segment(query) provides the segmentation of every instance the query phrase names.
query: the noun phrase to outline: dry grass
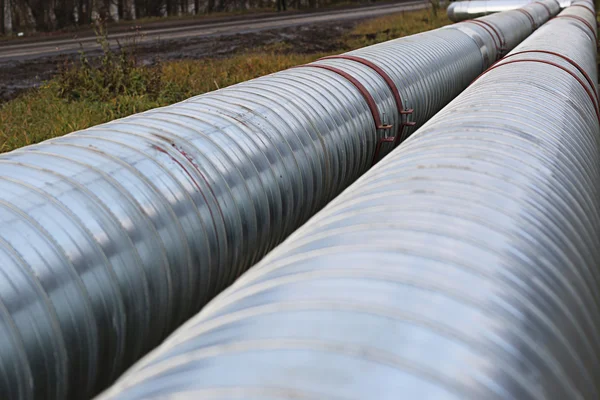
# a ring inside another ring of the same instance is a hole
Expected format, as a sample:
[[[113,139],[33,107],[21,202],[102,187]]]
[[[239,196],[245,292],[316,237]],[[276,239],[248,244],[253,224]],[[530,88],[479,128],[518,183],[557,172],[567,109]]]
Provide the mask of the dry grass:
[[[200,61],[188,60],[165,63],[162,67],[162,73],[163,79],[170,82],[176,87],[183,92],[183,99],[194,95],[208,92],[220,88],[226,87],[234,84],[315,60],[324,54],[282,54],[275,52],[254,52],[223,59],[211,59]]]
[[[326,54],[292,54],[287,46],[271,46],[224,59],[211,59],[196,61],[180,61],[166,62],[154,68],[128,66],[117,58],[109,63],[104,72],[79,67],[65,72],[39,89],[27,93],[14,100],[0,106],[0,152],[9,151],[22,146],[37,143],[44,140],[149,109],[174,103],[195,95],[201,94],[317,59]],[[358,25],[345,39],[339,52],[431,29],[450,23],[442,11],[435,19],[428,10],[400,14],[371,20]],[[118,85],[107,85],[107,74],[110,82],[118,82]]]
[[[435,18],[429,10],[421,10],[423,11],[406,12],[370,20],[360,24],[355,28],[349,37],[345,42],[352,48],[363,47],[377,43],[438,28],[452,23],[447,17],[445,10],[440,10]]]

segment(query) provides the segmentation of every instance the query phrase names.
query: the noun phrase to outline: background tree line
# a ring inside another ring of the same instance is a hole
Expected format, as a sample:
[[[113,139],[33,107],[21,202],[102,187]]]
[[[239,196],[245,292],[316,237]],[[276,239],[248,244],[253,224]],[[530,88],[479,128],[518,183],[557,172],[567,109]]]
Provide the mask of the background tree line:
[[[100,18],[108,21],[131,20],[148,17],[159,17],[176,16],[188,14],[195,15],[221,11],[247,10],[253,8],[274,8],[277,0],[0,0],[0,33],[9,34],[16,32],[50,31],[70,27],[85,26]],[[292,8],[314,8],[341,1],[339,0],[286,0],[287,5]]]

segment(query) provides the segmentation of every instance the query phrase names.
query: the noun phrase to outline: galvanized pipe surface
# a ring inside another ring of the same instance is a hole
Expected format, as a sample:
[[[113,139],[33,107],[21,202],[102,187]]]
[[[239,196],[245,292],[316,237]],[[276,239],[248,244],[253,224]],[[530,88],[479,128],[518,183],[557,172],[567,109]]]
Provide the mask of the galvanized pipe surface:
[[[336,71],[313,67],[291,69],[197,97],[175,105],[146,112],[0,155],[0,392],[5,399],[82,399],[90,396],[107,385],[261,257],[371,167],[378,141],[395,136],[403,122],[423,123],[459,93],[490,63],[497,56],[489,33],[477,26],[440,29],[351,52],[377,65],[393,80],[406,110],[413,109],[413,114],[400,114],[390,86],[374,68],[351,60],[331,59],[313,63],[352,75],[364,88],[363,92]],[[511,28],[502,34],[515,43],[530,35],[532,26],[525,17],[514,13],[487,17],[490,23]],[[392,125],[390,129],[376,129],[372,105],[384,125]],[[391,150],[393,143],[386,142],[380,147],[382,156]],[[417,127],[403,127],[402,136],[407,137]],[[540,16],[546,12],[538,5]]]
[[[447,9],[447,14],[450,20],[456,22],[479,17],[495,13],[507,11],[521,8],[537,0],[474,0],[472,1],[458,1],[450,3]],[[571,4],[571,0],[557,0],[557,2],[561,8],[567,7]]]
[[[485,45],[487,48],[494,47],[497,60],[502,57],[521,42],[518,35],[511,34],[512,31],[519,31],[523,29],[523,25],[527,25],[531,28],[536,29],[560,11],[560,8],[556,2],[552,0],[541,3],[533,3],[525,5],[517,10],[507,11],[501,14],[505,17],[501,19],[492,18],[494,16],[487,16],[472,20],[463,21],[462,23],[449,26],[453,29],[460,29],[466,32],[472,29],[479,29],[478,34],[474,36],[478,38],[484,37],[489,40]]]
[[[132,369],[98,400],[127,400],[157,398],[248,399],[597,399],[600,395],[600,246],[600,125],[585,75],[597,82],[596,46],[576,19],[558,18],[550,21],[473,84],[392,153],[304,225]]]

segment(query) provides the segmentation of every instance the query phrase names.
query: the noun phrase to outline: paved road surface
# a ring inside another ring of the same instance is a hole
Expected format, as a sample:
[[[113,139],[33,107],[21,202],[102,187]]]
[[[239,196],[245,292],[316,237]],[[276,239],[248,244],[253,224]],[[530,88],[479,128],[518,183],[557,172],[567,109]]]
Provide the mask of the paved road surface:
[[[219,36],[241,34],[266,30],[283,28],[307,24],[321,24],[330,21],[336,21],[369,18],[405,11],[427,8],[427,2],[421,1],[407,1],[399,3],[379,5],[343,10],[325,10],[321,12],[316,12],[255,18],[250,17],[246,19],[227,22],[200,22],[196,25],[179,27],[172,27],[140,31],[143,35],[142,41],[148,43],[155,43],[159,40],[175,40],[185,38]],[[76,39],[45,40],[38,42],[19,43],[19,41],[0,43],[0,61],[8,61],[23,60],[78,52],[82,46],[86,51],[99,49],[94,36]],[[111,45],[116,45],[116,41],[131,36],[131,33],[118,33],[110,36]]]

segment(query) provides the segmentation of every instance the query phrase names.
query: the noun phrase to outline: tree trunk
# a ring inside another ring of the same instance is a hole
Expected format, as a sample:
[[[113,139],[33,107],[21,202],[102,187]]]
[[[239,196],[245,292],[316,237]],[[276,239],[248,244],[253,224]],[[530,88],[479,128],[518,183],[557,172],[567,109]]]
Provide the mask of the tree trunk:
[[[81,25],[86,24],[90,21],[87,18],[87,9],[86,4],[87,0],[77,0],[77,16],[76,14],[78,24],[80,23]]]
[[[57,20],[55,12],[56,5],[55,0],[47,0],[47,4],[45,5],[44,14],[44,24],[47,30],[52,31],[57,28]]]
[[[99,5],[100,0],[91,0],[91,5],[89,13],[92,22],[93,22],[97,21],[100,17],[100,3]]]
[[[120,18],[119,11],[119,7],[118,0],[108,0],[107,9],[107,13],[110,20],[115,21],[119,21],[119,16]]]
[[[36,31],[36,21],[30,6],[26,1],[21,1],[19,9],[20,16],[20,20],[25,22],[25,26],[28,30],[32,31]]]
[[[71,11],[72,11],[72,18],[75,25],[79,25],[80,17],[80,5],[78,1],[74,3]]]
[[[13,27],[12,22],[12,11],[11,0],[4,0],[3,2],[2,13],[3,30],[4,34],[11,34],[12,32]]]
[[[124,17],[129,20],[135,20],[137,15],[136,10],[135,1],[133,0],[124,0]]]

